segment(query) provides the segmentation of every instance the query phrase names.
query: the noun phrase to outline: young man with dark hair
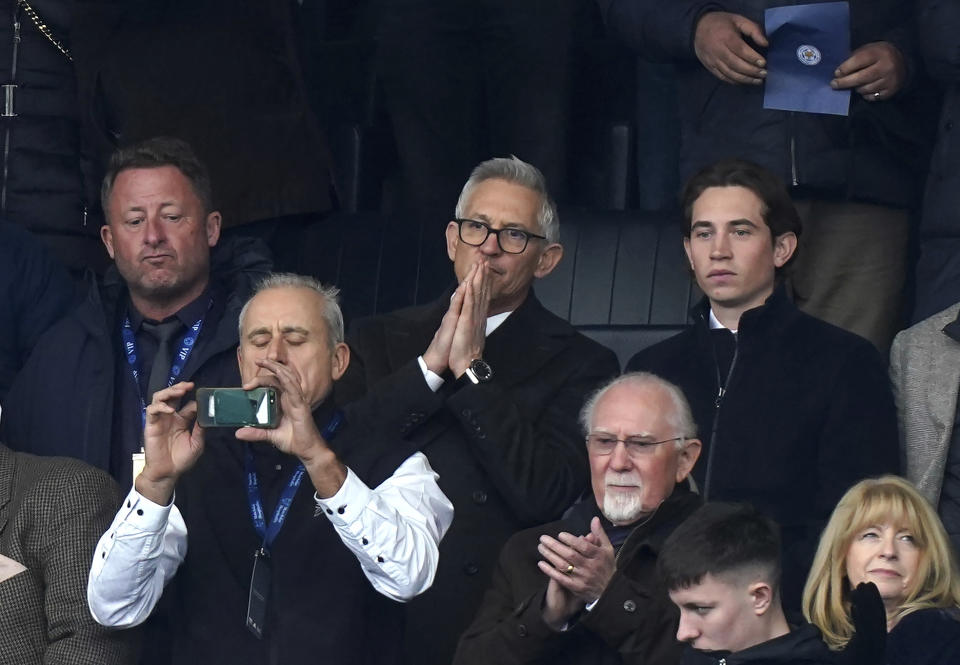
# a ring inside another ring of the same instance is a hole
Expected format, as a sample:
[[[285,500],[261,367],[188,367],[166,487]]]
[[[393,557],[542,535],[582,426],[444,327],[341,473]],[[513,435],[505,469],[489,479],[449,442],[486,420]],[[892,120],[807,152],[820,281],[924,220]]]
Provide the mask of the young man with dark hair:
[[[731,159],[707,167],[689,181],[682,199],[685,211],[683,244],[697,283],[706,296],[693,312],[694,326],[634,356],[626,369],[650,371],[680,386],[690,402],[704,445],[704,461],[693,474],[706,500],[748,501],[773,517],[783,527],[785,565],[784,598],[787,608],[798,607],[802,586],[815,549],[819,532],[842,493],[860,478],[898,470],[897,429],[894,405],[882,357],[864,339],[800,312],[788,298],[779,273],[786,269],[797,250],[801,227],[784,186],[777,177],[753,163]]]
[[[785,617],[780,599],[780,539],[777,525],[748,505],[715,503],[702,506],[667,538],[658,560],[658,569],[672,600],[681,612],[677,640],[690,644],[683,656],[682,665],[769,663],[813,665],[832,662],[831,654],[816,628],[807,624],[792,630]]]

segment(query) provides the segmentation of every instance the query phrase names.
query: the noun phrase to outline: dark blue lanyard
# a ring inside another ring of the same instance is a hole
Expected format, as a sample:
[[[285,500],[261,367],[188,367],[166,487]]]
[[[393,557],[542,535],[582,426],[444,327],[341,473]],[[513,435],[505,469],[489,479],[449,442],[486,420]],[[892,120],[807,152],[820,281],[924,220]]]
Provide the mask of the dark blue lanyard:
[[[248,499],[254,528],[262,540],[261,553],[267,554],[280,531],[289,511],[290,506],[299,487],[305,471],[302,461],[298,463],[281,495],[269,525],[265,521],[265,514],[262,504],[258,478],[255,467],[253,454],[250,445],[247,443],[245,455],[245,467],[247,478]],[[323,440],[331,441],[335,435],[343,420],[343,412],[336,410],[322,432]]]
[[[141,429],[145,428],[145,420],[146,404],[139,384],[140,369],[135,336],[128,314],[124,320],[121,331],[125,355],[136,386],[141,408]],[[202,328],[204,320],[202,316],[186,331],[179,344],[179,349],[171,364],[170,373],[167,383],[167,388],[176,382],[183,370],[195,346],[198,337]],[[212,299],[208,307],[208,311],[212,303]]]

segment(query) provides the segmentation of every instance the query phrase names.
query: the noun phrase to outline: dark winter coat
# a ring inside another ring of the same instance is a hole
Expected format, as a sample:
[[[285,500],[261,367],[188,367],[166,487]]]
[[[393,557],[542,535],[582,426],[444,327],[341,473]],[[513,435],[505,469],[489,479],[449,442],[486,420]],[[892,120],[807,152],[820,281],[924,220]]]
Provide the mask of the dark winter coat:
[[[83,234],[96,238],[100,225],[86,214],[97,194],[85,176],[87,162],[81,160],[80,117],[78,110],[78,91],[73,62],[41,32],[36,23],[16,0],[0,0],[0,82],[15,86],[0,92],[0,214],[32,231]],[[38,21],[46,26],[50,36],[72,55],[74,32],[74,0],[29,0]],[[9,100],[12,107],[9,114],[3,109]]]
[[[960,612],[940,609],[919,610],[904,617],[890,633],[887,638],[886,665],[952,665],[960,662]]]
[[[860,478],[899,471],[896,412],[885,366],[877,351],[864,339],[800,312],[779,287],[763,306],[745,312],[740,319],[735,358],[722,400],[718,400],[718,367],[709,328],[709,303],[705,298],[695,310],[693,327],[632,357],[626,370],[647,370],[679,385],[689,400],[703,445],[701,456],[692,473],[707,500],[749,502],[781,524],[785,551],[784,568],[785,599],[789,610],[799,606],[799,595],[823,527],[841,495]]]
[[[833,665],[835,656],[821,639],[820,631],[813,625],[805,624],[784,635],[732,654],[728,652],[702,652],[688,647],[680,665]]]
[[[649,520],[638,525],[627,537],[617,554],[617,569],[612,579],[594,607],[577,618],[566,632],[554,632],[542,619],[542,609],[548,578],[536,567],[540,557],[537,548],[540,536],[546,534],[555,537],[562,531],[579,535],[589,532],[592,517],[600,514],[593,496],[577,505],[565,519],[519,532],[511,538],[503,548],[493,581],[473,622],[463,635],[453,665],[511,665],[543,663],[554,665],[674,665],[679,662],[682,646],[675,638],[679,616],[656,572],[657,557],[664,541],[677,526],[701,505],[700,497],[690,492],[685,485],[679,485]],[[601,516],[604,528],[609,530],[612,526]]]
[[[926,237],[960,237],[960,48],[957,43],[960,30],[960,3],[949,0],[919,0],[918,30],[921,35],[920,46],[929,74],[945,88],[937,139],[932,158],[925,196],[921,232]]]
[[[102,283],[92,285],[85,301],[66,316],[43,336],[9,392],[0,421],[1,438],[13,449],[41,455],[57,455],[77,458],[104,470],[109,470],[116,398],[115,363],[123,359],[119,328],[119,313],[126,300],[126,287],[114,268]],[[212,255],[211,278],[222,284],[226,299],[219,321],[205,321],[196,353],[191,354],[182,374],[182,378],[207,385],[239,385],[239,372],[236,358],[238,315],[256,279],[269,271],[270,262],[260,241],[238,240],[217,248]],[[121,478],[121,485],[129,484],[129,478]],[[141,433],[135,432],[128,435],[138,437]]]
[[[41,335],[67,311],[74,299],[75,285],[64,268],[53,260],[37,239],[17,225],[0,221],[0,311],[0,403],[3,403],[7,391]]]

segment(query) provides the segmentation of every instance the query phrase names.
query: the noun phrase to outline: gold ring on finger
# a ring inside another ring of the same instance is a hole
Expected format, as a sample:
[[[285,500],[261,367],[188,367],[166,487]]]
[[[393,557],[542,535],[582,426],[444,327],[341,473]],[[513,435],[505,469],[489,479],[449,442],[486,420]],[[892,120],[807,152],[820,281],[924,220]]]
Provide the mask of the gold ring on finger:
[[[575,570],[575,566],[572,564],[568,564],[567,569],[566,567],[565,574],[568,575],[572,575]]]

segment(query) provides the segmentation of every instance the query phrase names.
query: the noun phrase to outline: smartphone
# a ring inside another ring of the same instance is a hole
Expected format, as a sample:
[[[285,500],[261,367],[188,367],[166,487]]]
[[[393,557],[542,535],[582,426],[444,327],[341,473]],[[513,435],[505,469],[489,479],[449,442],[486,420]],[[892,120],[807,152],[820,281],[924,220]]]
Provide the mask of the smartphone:
[[[228,427],[237,428],[247,426],[270,429],[277,427],[279,418],[277,391],[272,387],[261,387],[250,390],[239,388],[202,388],[197,390],[198,422],[203,427]]]

